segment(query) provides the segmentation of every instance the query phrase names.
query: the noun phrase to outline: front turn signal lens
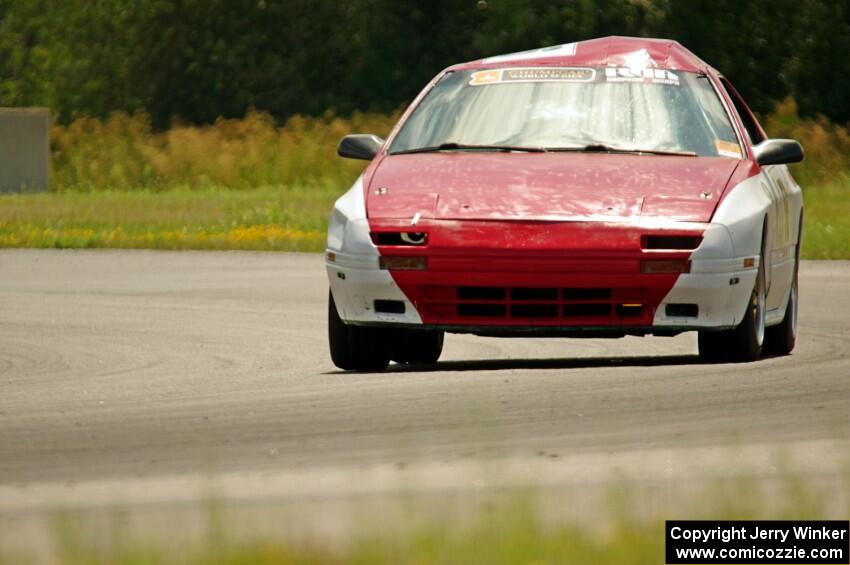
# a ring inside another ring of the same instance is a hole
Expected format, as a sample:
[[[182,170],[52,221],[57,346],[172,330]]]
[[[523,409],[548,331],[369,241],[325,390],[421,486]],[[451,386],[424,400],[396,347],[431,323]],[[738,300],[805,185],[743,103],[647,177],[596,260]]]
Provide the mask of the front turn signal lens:
[[[691,262],[688,260],[643,260],[641,263],[641,274],[661,274],[690,273]]]
[[[381,256],[379,259],[380,268],[384,270],[427,270],[427,257],[418,257],[412,256],[408,257],[404,256]]]

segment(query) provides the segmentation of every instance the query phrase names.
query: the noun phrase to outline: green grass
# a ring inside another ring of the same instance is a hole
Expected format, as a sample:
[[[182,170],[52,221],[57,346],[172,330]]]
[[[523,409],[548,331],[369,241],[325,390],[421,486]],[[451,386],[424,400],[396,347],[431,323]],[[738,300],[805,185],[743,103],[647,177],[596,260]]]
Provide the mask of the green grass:
[[[204,190],[177,189],[163,192],[135,191],[67,192],[0,196],[0,247],[72,248],[228,249],[302,251],[321,251],[324,247],[327,220],[333,201],[338,195],[330,189],[315,187],[283,188],[266,187],[249,190],[208,189]]]
[[[663,522],[648,524],[613,524],[605,535],[594,534],[591,529],[577,526],[563,526],[550,529],[520,513],[522,509],[506,508],[511,514],[500,520],[484,520],[470,528],[450,529],[450,525],[415,528],[396,538],[368,534],[355,540],[343,549],[323,547],[315,544],[291,543],[267,539],[232,543],[220,538],[208,539],[206,544],[189,544],[183,547],[168,547],[150,542],[125,542],[103,547],[89,545],[68,530],[57,536],[61,553],[60,562],[69,565],[96,565],[114,563],[148,565],[179,563],[189,565],[267,565],[324,564],[332,565],[429,564],[467,564],[471,565],[584,563],[649,564],[663,563]]]
[[[621,526],[610,537],[600,539],[577,528],[565,528],[545,533],[539,526],[515,521],[506,527],[479,527],[464,532],[462,537],[437,529],[412,532],[410,538],[393,542],[389,540],[362,540],[343,554],[320,548],[300,547],[272,541],[263,541],[227,546],[214,552],[203,550],[190,551],[181,560],[176,560],[173,553],[162,548],[139,546],[102,554],[83,551],[72,553],[67,563],[76,565],[110,563],[164,564],[177,562],[195,565],[306,564],[372,565],[404,563],[427,564],[445,563],[484,564],[610,563],[623,564],[663,563],[663,530],[657,527]]]
[[[843,183],[836,183],[825,186],[804,188],[805,213],[802,255],[804,259],[850,259],[850,185]]]
[[[0,247],[69,248],[119,248],[253,250],[284,251],[321,251],[324,247],[327,219],[333,202],[347,187],[328,184],[290,188],[269,186],[243,190],[181,188],[160,192],[146,190],[81,192],[69,191],[36,194],[0,195]],[[830,185],[803,188],[806,210],[803,257],[807,259],[850,259],[850,187],[838,182]]]
[[[63,511],[55,515],[49,533],[57,563],[72,565],[181,563],[186,565],[297,564],[377,565],[384,564],[506,564],[609,563],[635,565],[664,563],[664,519],[766,519],[789,520],[843,519],[850,508],[850,475],[840,474],[827,481],[814,481],[794,472],[785,472],[768,482],[748,474],[726,479],[707,480],[696,490],[674,485],[654,486],[625,483],[604,488],[598,506],[587,508],[586,503],[568,513],[574,519],[543,518],[543,493],[530,489],[496,490],[469,497],[458,494],[445,500],[445,509],[420,513],[422,500],[401,495],[408,518],[397,518],[380,526],[356,526],[350,537],[330,542],[319,534],[298,540],[270,537],[266,534],[233,535],[227,525],[240,518],[240,508],[212,502],[198,519],[206,521],[198,536],[161,542],[139,530],[130,532],[120,514],[110,509],[111,522],[95,519],[96,528],[86,527],[85,511]],[[27,555],[0,554],[0,563],[28,563]],[[572,508],[569,490],[555,497],[564,510]],[[362,523],[381,524],[380,516],[372,516]],[[267,512],[264,519],[275,519]]]

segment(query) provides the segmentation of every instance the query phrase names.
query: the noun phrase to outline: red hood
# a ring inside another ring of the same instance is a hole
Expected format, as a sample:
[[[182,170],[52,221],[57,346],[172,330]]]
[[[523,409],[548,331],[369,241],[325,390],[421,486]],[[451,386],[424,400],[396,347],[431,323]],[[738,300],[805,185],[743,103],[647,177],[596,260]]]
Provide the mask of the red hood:
[[[436,153],[387,156],[378,164],[369,183],[367,207],[369,217],[377,219],[407,219],[419,213],[422,218],[494,220],[564,220],[575,219],[634,220],[640,217],[662,217],[684,221],[708,222],[738,161],[727,158],[689,157],[591,153]]]

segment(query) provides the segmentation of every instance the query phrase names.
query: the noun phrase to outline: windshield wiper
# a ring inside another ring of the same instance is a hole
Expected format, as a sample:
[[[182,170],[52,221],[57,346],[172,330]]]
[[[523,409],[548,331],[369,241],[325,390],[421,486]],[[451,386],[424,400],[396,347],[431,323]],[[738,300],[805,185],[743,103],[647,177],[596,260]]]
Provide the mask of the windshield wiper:
[[[546,151],[544,148],[536,147],[501,145],[462,144],[454,142],[447,142],[439,145],[422,147],[391,152],[390,155],[394,155],[418,153],[425,153],[445,151],[462,151],[467,150],[472,151],[527,152],[542,152]]]
[[[477,144],[462,144],[454,142],[448,142],[433,146],[427,146],[391,152],[390,155],[394,155],[448,151],[487,151],[510,152],[597,152],[620,153],[648,154],[697,157],[696,152],[632,148],[623,148],[600,143],[595,143],[584,145],[556,147],[497,145]]]
[[[624,148],[598,143],[584,145],[563,147],[548,147],[543,149],[548,152],[598,152],[621,153],[648,154],[660,155],[683,156],[694,157],[698,155],[694,152],[686,151],[663,150],[635,148]]]

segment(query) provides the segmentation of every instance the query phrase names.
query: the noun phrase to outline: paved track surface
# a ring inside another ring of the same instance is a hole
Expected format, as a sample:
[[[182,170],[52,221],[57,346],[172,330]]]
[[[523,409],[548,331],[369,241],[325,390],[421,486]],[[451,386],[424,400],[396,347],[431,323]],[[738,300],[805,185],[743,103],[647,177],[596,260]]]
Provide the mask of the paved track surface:
[[[784,448],[815,473],[828,472],[825,455],[844,456],[850,425],[850,262],[804,263],[801,272],[800,338],[794,355],[746,364],[700,365],[693,333],[671,338],[627,338],[618,340],[504,339],[449,335],[441,363],[417,371],[395,366],[380,375],[337,372],[328,359],[325,331],[327,286],[321,256],[276,253],[0,250],[0,494],[0,504],[24,504],[39,491],[49,498],[63,488],[136,481],[136,492],[162,492],[164,499],[185,492],[183,481],[202,475],[247,485],[251,493],[263,493],[262,473],[277,474],[289,488],[347,491],[365,483],[344,473],[379,469],[368,479],[382,484],[394,470],[420,469],[417,478],[452,485],[452,470],[487,461],[505,461],[541,480],[593,479],[602,469],[629,469],[639,461],[656,476],[670,470],[671,454],[695,462],[701,457],[727,464],[716,450],[732,445],[737,453],[762,454],[756,465],[768,465],[768,451]]]

